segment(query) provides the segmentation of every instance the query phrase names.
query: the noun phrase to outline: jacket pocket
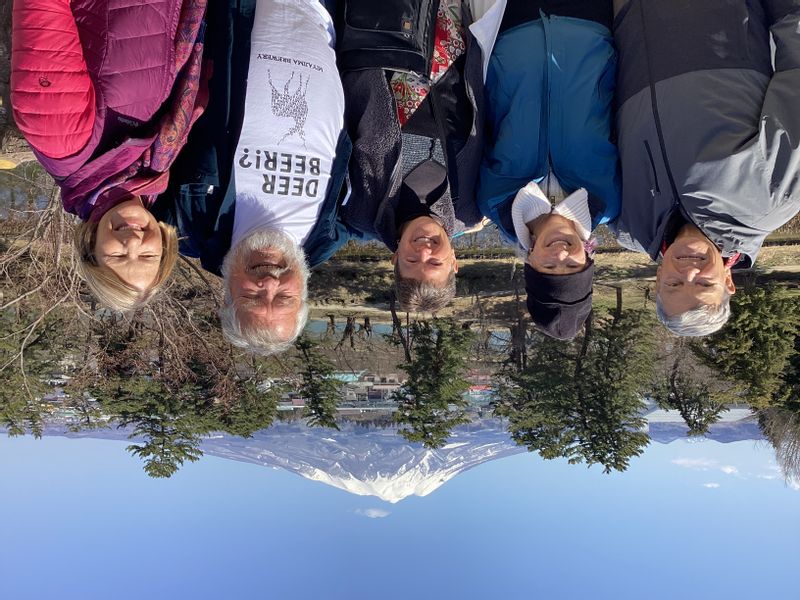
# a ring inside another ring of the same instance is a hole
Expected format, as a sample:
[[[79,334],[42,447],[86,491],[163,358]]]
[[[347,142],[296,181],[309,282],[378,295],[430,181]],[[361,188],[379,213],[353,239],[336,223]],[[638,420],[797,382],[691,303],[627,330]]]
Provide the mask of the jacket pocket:
[[[376,68],[417,72],[425,74],[430,70],[430,62],[433,51],[436,16],[439,4],[437,0],[393,0],[388,2],[372,0],[347,0],[345,4],[343,23],[339,38],[340,69],[345,70]]]

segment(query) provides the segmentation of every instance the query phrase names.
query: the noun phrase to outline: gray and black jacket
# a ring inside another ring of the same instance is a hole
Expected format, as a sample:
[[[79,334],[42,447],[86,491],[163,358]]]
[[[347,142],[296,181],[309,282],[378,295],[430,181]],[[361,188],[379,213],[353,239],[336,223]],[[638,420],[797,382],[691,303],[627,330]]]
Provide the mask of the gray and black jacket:
[[[348,226],[371,238],[381,239],[392,252],[397,249],[398,229],[409,215],[402,192],[404,177],[419,164],[431,158],[445,167],[447,176],[446,192],[424,209],[443,223],[448,234],[453,235],[479,222],[482,218],[476,202],[475,187],[482,156],[483,130],[482,112],[483,100],[482,52],[468,28],[471,22],[468,3],[463,2],[463,11],[466,51],[434,86],[417,112],[430,115],[425,126],[415,129],[408,126],[418,117],[416,112],[402,132],[397,117],[395,101],[388,82],[393,61],[400,66],[405,58],[400,52],[396,57],[386,50],[381,53],[348,49],[345,60],[340,48],[340,66],[345,97],[345,124],[353,144],[349,170],[350,196],[342,207],[340,217]],[[379,4],[381,13],[392,3],[417,5],[418,1],[384,0]],[[433,36],[433,28],[428,28],[426,35]]]
[[[738,267],[751,267],[766,236],[800,211],[800,0],[703,0],[691,3],[678,0],[616,0],[614,35],[619,53],[617,96],[618,143],[622,166],[622,209],[612,226],[622,245],[657,258],[670,217],[678,210],[684,219],[697,225],[725,256],[742,253]],[[776,45],[774,70],[771,61],[770,32]]]

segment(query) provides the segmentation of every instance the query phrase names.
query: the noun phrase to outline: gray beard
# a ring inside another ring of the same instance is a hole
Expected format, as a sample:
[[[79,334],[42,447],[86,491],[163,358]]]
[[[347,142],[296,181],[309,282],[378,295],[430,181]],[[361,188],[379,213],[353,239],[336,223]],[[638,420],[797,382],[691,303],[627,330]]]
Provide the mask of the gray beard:
[[[286,267],[274,267],[264,266],[258,268],[278,271],[276,277],[287,270],[297,271],[300,275],[303,281],[307,281],[309,273],[304,250],[289,236],[280,229],[262,229],[254,232],[239,241],[236,246],[230,249],[224,259],[222,268],[223,276],[227,279],[229,273],[236,269],[246,269],[251,253],[268,249],[274,249],[282,253]]]

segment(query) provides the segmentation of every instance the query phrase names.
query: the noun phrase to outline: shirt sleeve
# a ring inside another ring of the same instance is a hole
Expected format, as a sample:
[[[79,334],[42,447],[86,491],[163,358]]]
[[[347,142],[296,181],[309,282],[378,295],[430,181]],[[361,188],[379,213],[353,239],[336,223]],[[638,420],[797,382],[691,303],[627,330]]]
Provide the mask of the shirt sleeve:
[[[95,118],[95,90],[89,75],[74,18],[70,9],[69,0],[14,0],[12,20],[11,98],[14,117],[19,128],[33,148],[51,158],[62,158],[75,153],[85,146],[91,135]]]

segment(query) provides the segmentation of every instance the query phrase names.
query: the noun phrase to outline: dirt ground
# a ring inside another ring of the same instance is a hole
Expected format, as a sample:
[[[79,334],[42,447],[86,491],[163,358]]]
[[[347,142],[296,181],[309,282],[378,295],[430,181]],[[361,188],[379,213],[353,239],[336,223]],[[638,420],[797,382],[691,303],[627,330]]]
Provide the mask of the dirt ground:
[[[338,317],[355,316],[368,316],[376,322],[390,321],[389,300],[393,278],[391,265],[388,260],[375,263],[341,262],[334,260],[314,271],[310,283],[311,317],[324,318],[328,313]],[[441,316],[454,316],[466,319],[486,318],[490,320],[509,321],[520,308],[524,310],[524,282],[519,261],[512,259],[495,259],[491,260],[459,260],[458,293],[456,301]],[[650,300],[655,280],[656,266],[646,255],[632,252],[606,252],[595,255],[596,273],[594,296],[594,305],[599,308],[615,306],[616,288],[621,286],[625,305],[642,307],[652,304]],[[734,275],[738,285],[746,285],[768,280],[776,281],[800,290],[800,245],[763,247],[755,269]],[[520,293],[522,303],[517,303],[515,289]]]

